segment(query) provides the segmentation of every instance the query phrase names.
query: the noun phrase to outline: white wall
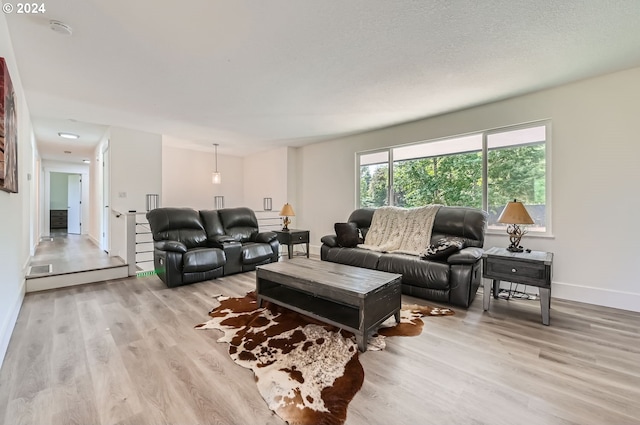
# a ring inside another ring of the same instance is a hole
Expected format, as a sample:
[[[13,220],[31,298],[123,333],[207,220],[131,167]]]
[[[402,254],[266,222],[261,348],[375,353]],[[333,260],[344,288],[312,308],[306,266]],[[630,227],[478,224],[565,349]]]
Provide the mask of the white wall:
[[[552,139],[550,144],[552,159],[552,238],[537,238],[527,235],[523,241],[529,248],[554,252],[554,270],[552,296],[636,311],[640,311],[640,282],[635,265],[639,250],[640,232],[636,224],[640,203],[638,194],[640,146],[640,68],[628,70],[490,104],[376,131],[307,146],[299,149],[299,204],[297,209],[299,226],[310,229],[313,248],[318,253],[321,236],[333,232],[333,223],[346,220],[356,203],[355,153],[359,151],[471,132],[548,118],[552,120]],[[488,235],[485,247],[509,245],[505,235]]]
[[[225,207],[235,207],[244,206],[244,162],[242,158],[218,154],[218,170],[221,174],[222,183],[218,185],[212,184],[211,175],[215,167],[215,153],[176,147],[168,143],[174,143],[177,139],[164,136],[162,151],[162,193],[160,203],[161,207],[188,207],[196,209],[215,209],[214,196],[224,196]]]
[[[146,194],[160,194],[162,190],[162,139],[160,135],[117,127],[111,127],[109,131],[109,160],[110,168],[109,172],[110,186],[111,210],[126,213],[131,210],[146,212]],[[111,247],[110,255],[118,256],[126,260],[126,235],[124,221],[124,215],[117,219],[112,213],[109,228]]]
[[[6,60],[16,97],[18,147],[17,157],[18,163],[18,194],[0,191],[0,262],[0,366],[4,357],[25,293],[25,274],[30,254],[33,250],[35,213],[32,209],[35,184],[34,171],[34,138],[29,111],[8,32],[4,14],[0,14],[0,56]]]

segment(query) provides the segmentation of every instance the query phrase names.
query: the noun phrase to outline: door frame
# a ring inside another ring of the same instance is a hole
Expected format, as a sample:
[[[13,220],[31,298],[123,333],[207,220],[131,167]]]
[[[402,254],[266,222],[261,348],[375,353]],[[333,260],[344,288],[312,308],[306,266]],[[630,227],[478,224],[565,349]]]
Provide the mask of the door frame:
[[[52,172],[74,174],[80,174],[83,182],[81,198],[82,202],[81,213],[81,223],[87,223],[89,219],[89,191],[90,183],[88,166],[74,165],[76,164],[50,163],[43,164],[42,187],[45,189],[41,192],[42,208],[41,226],[42,232],[41,237],[51,237],[50,220],[50,189],[51,191],[50,178]],[[81,230],[83,235],[87,233],[88,226],[82,226]]]

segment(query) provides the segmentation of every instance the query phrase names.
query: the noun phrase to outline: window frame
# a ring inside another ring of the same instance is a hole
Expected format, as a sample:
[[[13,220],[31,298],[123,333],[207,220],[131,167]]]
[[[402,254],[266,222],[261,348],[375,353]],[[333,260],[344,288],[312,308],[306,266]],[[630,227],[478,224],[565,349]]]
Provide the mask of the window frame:
[[[421,144],[437,142],[477,135],[482,137],[481,149],[482,157],[482,207],[483,211],[488,211],[488,139],[491,135],[535,127],[545,126],[545,231],[531,230],[527,235],[537,237],[553,237],[552,228],[552,208],[551,204],[552,196],[551,152],[552,144],[552,123],[550,119],[534,121],[460,134],[432,139],[396,145],[364,151],[356,152],[355,158],[356,208],[361,208],[360,177],[360,158],[365,155],[387,152],[388,158],[389,179],[387,190],[388,205],[394,205],[395,196],[393,182],[393,167],[394,163],[393,150],[398,148]],[[487,228],[487,234],[494,235],[504,235],[504,230]]]

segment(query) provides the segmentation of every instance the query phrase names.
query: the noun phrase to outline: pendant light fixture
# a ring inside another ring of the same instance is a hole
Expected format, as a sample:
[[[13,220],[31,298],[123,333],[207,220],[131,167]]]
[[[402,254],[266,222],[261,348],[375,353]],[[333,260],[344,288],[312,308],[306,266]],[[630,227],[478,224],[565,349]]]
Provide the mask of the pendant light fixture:
[[[218,145],[220,144],[214,143],[215,151],[215,170],[212,174],[212,183],[215,184],[221,184],[221,174],[218,170],[218,163],[217,165],[218,159],[218,152],[217,154]]]

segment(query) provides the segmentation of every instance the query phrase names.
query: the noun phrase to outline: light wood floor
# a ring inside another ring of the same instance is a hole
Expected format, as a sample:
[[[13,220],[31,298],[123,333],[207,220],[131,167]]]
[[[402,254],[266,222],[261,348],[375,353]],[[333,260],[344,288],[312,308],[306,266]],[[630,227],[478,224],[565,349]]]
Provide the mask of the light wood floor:
[[[51,237],[44,238],[38,243],[34,255],[31,259],[29,265],[32,269],[27,278],[55,275],[108,268],[125,265],[124,261],[118,257],[111,257],[101,249],[86,235],[80,235],[52,232]],[[51,265],[51,272],[37,270],[36,266]]]
[[[225,344],[216,343],[217,331],[194,330],[192,326],[207,319],[207,312],[216,305],[214,295],[240,296],[254,287],[255,273],[247,273],[168,290],[157,277],[131,278],[26,295],[0,375],[0,424],[285,424],[269,410],[258,393],[251,372],[232,363]],[[365,383],[349,407],[347,425],[385,424],[640,424],[640,314],[558,300],[552,300],[551,327],[542,326],[538,302],[492,300],[491,312],[483,312],[481,292],[469,310],[456,309],[456,316],[428,318],[422,336],[388,339],[386,352],[366,352],[361,358],[365,371]],[[403,302],[429,304],[425,301],[404,296]]]

